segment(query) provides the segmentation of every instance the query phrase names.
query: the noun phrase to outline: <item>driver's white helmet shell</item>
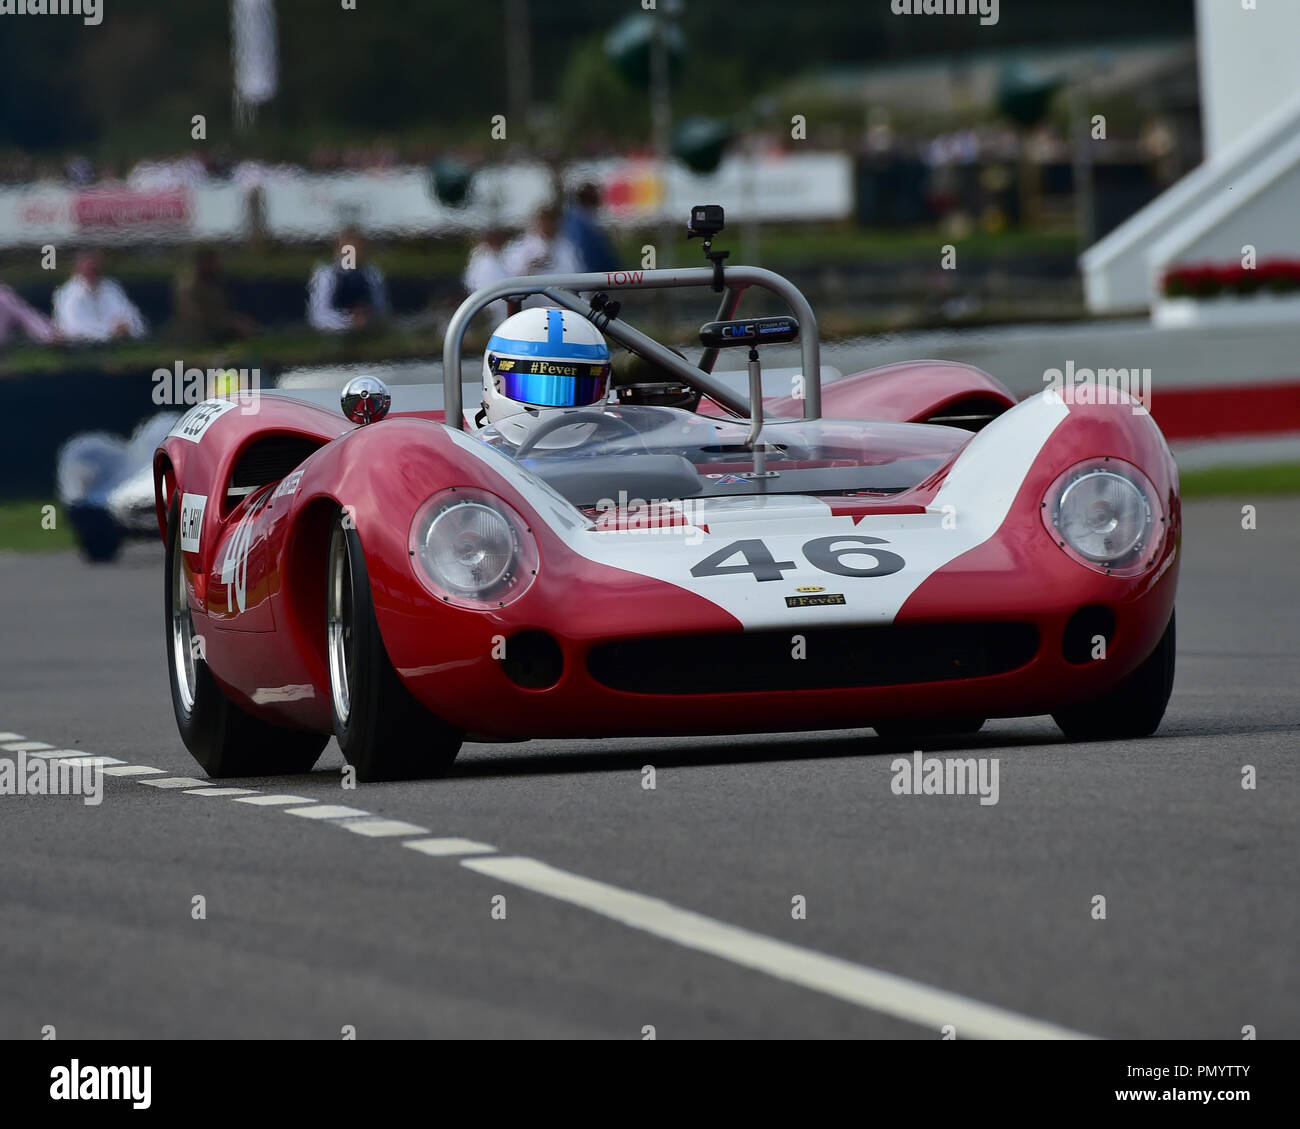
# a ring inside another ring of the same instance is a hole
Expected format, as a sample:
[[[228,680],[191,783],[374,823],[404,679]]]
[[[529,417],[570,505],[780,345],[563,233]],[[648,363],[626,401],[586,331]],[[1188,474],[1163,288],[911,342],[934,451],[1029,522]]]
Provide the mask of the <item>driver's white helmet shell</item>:
[[[486,422],[506,432],[527,432],[538,409],[569,408],[603,409],[609,390],[611,353],[601,333],[585,318],[573,312],[552,308],[529,308],[507,318],[492,335],[485,350],[482,371],[482,393]]]

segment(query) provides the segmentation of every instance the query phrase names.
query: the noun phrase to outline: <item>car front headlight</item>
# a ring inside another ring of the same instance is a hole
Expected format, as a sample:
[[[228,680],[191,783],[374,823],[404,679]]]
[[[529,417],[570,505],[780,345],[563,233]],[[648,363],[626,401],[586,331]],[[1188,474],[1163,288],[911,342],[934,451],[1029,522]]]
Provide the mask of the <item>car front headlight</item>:
[[[1044,524],[1059,546],[1079,563],[1109,575],[1137,575],[1152,564],[1164,529],[1164,516],[1153,485],[1137,467],[1116,458],[1100,458],[1077,464],[1058,478],[1047,493],[1042,510]]]
[[[521,597],[536,578],[539,560],[535,539],[523,518],[507,503],[486,491],[458,486],[441,492],[422,504],[412,524],[409,549],[417,574],[425,586],[443,601],[458,606],[480,609],[502,607]]]

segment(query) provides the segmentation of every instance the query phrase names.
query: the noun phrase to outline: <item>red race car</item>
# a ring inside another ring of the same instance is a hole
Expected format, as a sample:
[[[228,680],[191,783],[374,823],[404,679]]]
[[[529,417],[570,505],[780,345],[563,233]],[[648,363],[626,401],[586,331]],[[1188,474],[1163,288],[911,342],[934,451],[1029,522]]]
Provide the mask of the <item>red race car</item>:
[[[211,777],[307,771],[332,734],[362,781],[438,775],[467,740],[765,732],[867,727],[893,739],[976,731],[987,718],[1050,714],[1071,739],[1142,737],[1158,728],[1172,687],[1180,514],[1176,467],[1157,425],[1135,399],[1047,390],[1018,403],[997,380],[970,365],[922,360],[823,381],[815,319],[802,294],[775,273],[725,264],[710,251],[711,267],[511,279],[471,295],[447,330],[443,372],[461,373],[461,343],[470,317],[498,299],[530,300],[491,337],[483,364],[483,404],[463,412],[460,381],[394,389],[363,376],[346,387],[341,410],[286,391],[207,401],[190,409],[155,452],[156,511],[166,546],[166,646],[175,713],[183,742]],[[697,365],[620,318],[618,290],[688,286],[720,290],[719,319],[704,327]],[[802,362],[785,397],[763,396],[762,347],[798,341]],[[793,316],[736,319],[741,293],[756,286],[783,297]],[[714,373],[721,349],[747,349],[749,373]],[[628,351],[611,358],[606,337]]]

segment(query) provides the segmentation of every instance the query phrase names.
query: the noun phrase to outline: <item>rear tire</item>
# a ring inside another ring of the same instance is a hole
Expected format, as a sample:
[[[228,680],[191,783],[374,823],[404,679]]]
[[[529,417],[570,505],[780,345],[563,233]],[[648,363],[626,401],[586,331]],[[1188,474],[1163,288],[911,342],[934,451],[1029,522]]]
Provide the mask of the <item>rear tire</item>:
[[[425,709],[402,683],[387,654],[375,616],[366,563],[356,528],[339,513],[333,522],[328,559],[326,611],[331,710],[336,738],[343,755],[362,782],[428,778],[442,775],[450,768],[462,745],[463,734]]]
[[[168,510],[165,577],[166,645],[171,693],[178,728],[186,747],[210,778],[308,773],[312,769],[329,739],[328,735],[277,727],[252,716],[233,704],[220,689],[197,649],[192,618],[188,605],[184,556],[179,547],[178,496],[175,492]]]
[[[1124,682],[1106,694],[1089,702],[1052,715],[1054,721],[1071,741],[1093,741],[1142,738],[1152,735],[1161,724],[1172,690],[1175,671],[1176,645],[1175,617],[1172,613],[1166,630],[1155,650]]]

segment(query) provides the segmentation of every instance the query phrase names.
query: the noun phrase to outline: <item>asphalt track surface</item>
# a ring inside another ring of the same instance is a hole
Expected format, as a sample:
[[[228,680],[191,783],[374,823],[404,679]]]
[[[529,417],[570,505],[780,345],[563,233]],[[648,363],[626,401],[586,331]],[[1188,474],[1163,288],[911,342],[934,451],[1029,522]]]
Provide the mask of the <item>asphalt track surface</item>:
[[[661,1037],[909,1037],[1025,1034],[1237,1039],[1252,1025],[1260,1038],[1300,1037],[1300,832],[1300,610],[1294,597],[1300,553],[1300,501],[1258,499],[1258,529],[1241,529],[1241,500],[1188,506],[1179,610],[1179,675],[1163,729],[1146,742],[1067,745],[1047,719],[991,722],[979,736],[946,748],[999,758],[1000,802],[983,806],[972,796],[897,796],[889,789],[893,757],[868,730],[809,735],[466,746],[450,779],[343,789],[333,742],[312,775],[220,782],[264,796],[293,795],[316,803],[259,805],[141,783],[200,774],[176,736],[163,664],[160,548],[139,544],[115,567],[88,567],[70,553],[0,557],[0,731],[29,741],[162,770],[152,775],[107,777],[100,807],[69,796],[0,795],[0,1038],[38,1038],[52,1024],[60,1037],[303,1037],[482,1037]],[[317,820],[289,812],[328,804],[367,812]],[[642,766],[656,766],[656,789],[642,788]],[[434,838],[441,856],[403,846]],[[192,918],[194,896],[206,898],[206,920]],[[1241,787],[1245,765],[1255,766],[1257,788]],[[1106,897],[1106,919],[1093,919],[1094,896]],[[806,898],[806,919],[791,916],[795,896]]]

